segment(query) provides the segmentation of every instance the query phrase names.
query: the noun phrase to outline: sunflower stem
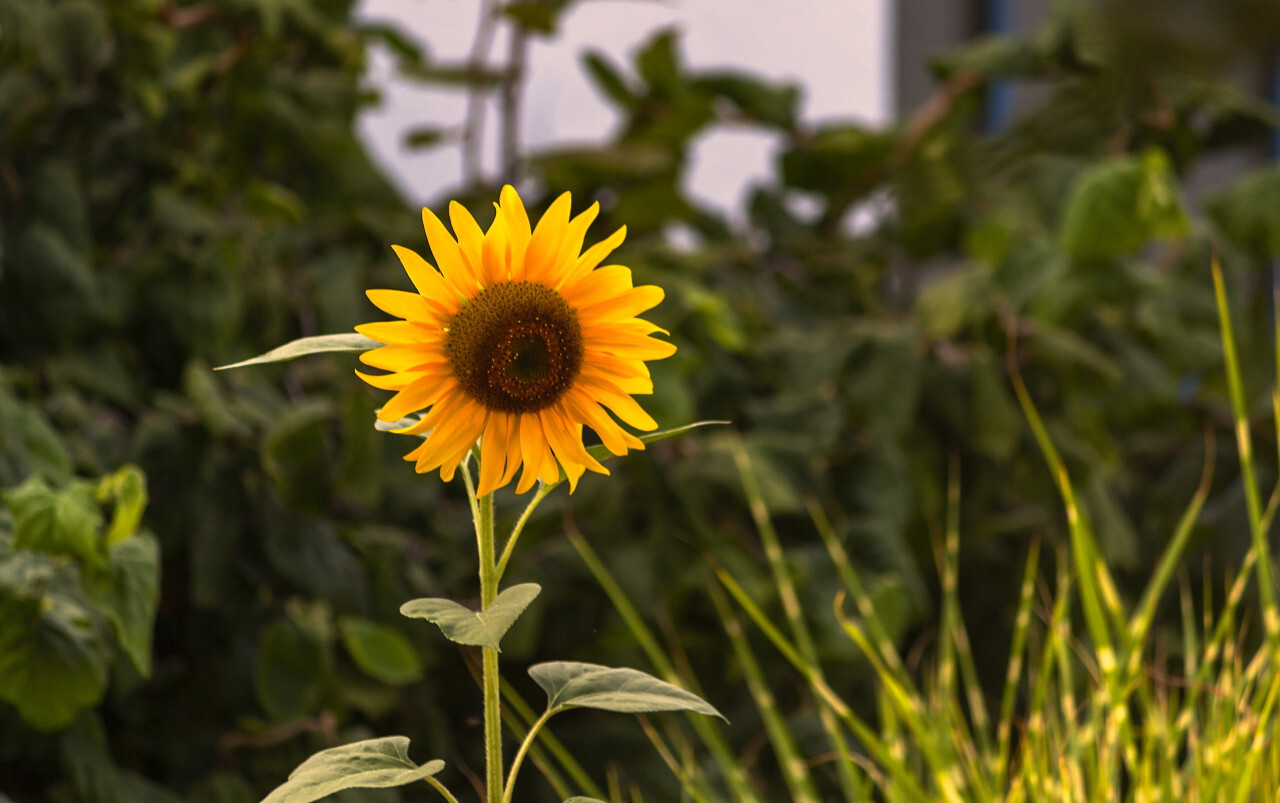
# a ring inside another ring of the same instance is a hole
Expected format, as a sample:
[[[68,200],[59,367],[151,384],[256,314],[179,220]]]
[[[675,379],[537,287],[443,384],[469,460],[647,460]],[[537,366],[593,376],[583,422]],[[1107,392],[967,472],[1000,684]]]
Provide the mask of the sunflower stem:
[[[503,788],[503,769],[501,728],[500,683],[497,649],[483,648],[482,680],[484,707],[486,754],[486,786],[488,803],[501,803]],[[475,522],[477,536],[482,609],[488,609],[497,597],[498,573],[495,561],[493,493],[477,498],[469,474],[464,474],[469,494],[475,502]]]

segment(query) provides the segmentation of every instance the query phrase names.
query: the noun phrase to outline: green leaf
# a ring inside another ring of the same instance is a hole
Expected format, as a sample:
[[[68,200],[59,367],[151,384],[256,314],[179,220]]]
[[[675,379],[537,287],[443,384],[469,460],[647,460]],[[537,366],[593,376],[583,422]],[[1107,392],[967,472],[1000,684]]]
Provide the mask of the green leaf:
[[[414,764],[407,756],[409,739],[403,735],[366,740],[324,750],[313,755],[291,773],[288,780],[268,795],[261,803],[308,803],[342,790],[352,788],[387,788],[405,785],[436,774],[446,765],[442,760],[434,760],[420,766]]]
[[[1135,252],[1152,239],[1184,235],[1189,226],[1179,193],[1177,181],[1166,156],[1160,150],[1152,149],[1139,156],[1112,160],[1089,168],[1078,180],[1067,203],[1058,243],[1063,251],[1074,259],[1089,260],[1122,257]]]
[[[96,503],[93,484],[80,480],[73,480],[63,490],[55,492],[40,478],[34,477],[16,488],[3,494],[4,501],[14,517],[15,547],[56,554],[69,554],[93,563],[101,563],[102,557],[99,551],[99,532],[102,525],[101,511]]]
[[[636,105],[637,100],[635,94],[615,66],[601,52],[592,50],[586,53],[582,58],[582,64],[596,84],[606,96],[623,109],[630,109]]]
[[[475,612],[448,599],[428,598],[413,600],[404,604],[400,609],[401,614],[407,617],[425,619],[438,625],[445,637],[456,643],[484,647],[500,651],[499,642],[520,615],[542,589],[537,583],[527,583],[513,586],[498,594],[491,605],[483,611]]]
[[[1257,257],[1273,260],[1280,256],[1280,167],[1270,166],[1253,170],[1229,189],[1211,197],[1206,204],[1210,216],[1230,241]]]
[[[358,352],[380,347],[384,345],[358,333],[322,335],[300,338],[249,359],[215,368],[214,370],[223,370],[261,364],[286,361],[313,354],[335,352]]]
[[[390,685],[404,685],[421,679],[423,669],[420,659],[409,642],[400,632],[386,625],[355,617],[344,617],[339,623],[342,640],[348,652],[361,670],[370,677]]]
[[[328,435],[332,411],[329,404],[322,402],[311,402],[291,409],[272,422],[262,444],[260,458],[262,467],[280,496],[302,509],[325,510],[332,496],[332,458]]]
[[[503,8],[503,13],[527,30],[549,35],[555,33],[557,20],[560,14],[569,4],[568,0],[517,0],[513,2],[508,2]]]
[[[16,600],[0,604],[0,697],[14,705],[25,720],[39,730],[47,732],[66,728],[85,709],[95,704],[102,698],[107,682],[107,659],[89,611],[63,595],[49,595],[41,599]]]
[[[607,803],[597,798],[584,796],[575,796],[565,800],[564,803]]]
[[[152,636],[159,601],[160,559],[159,544],[153,535],[140,533],[111,547],[106,570],[86,572],[84,579],[85,590],[90,600],[109,620],[127,656],[143,677],[150,677]]]
[[[712,425],[727,425],[732,422],[720,420],[707,420],[666,430],[659,431],[638,436],[640,441],[647,445],[655,442],[682,435],[694,429]],[[587,448],[588,453],[593,457],[602,462],[615,456],[602,444],[598,444]]]
[[[109,546],[128,538],[138,531],[148,499],[145,474],[136,466],[129,464],[101,479],[95,492],[99,501],[113,500],[114,504],[112,519],[107,531],[106,540]]]
[[[312,713],[319,701],[323,691],[327,667],[326,656],[322,645],[292,622],[284,619],[272,622],[263,628],[260,638],[254,680],[259,702],[274,721],[283,722]]]
[[[548,695],[548,711],[572,706],[592,708],[623,713],[638,713],[687,710],[706,715],[724,717],[713,707],[696,695],[637,670],[624,668],[613,668],[581,662],[545,662],[529,667],[529,674]]]

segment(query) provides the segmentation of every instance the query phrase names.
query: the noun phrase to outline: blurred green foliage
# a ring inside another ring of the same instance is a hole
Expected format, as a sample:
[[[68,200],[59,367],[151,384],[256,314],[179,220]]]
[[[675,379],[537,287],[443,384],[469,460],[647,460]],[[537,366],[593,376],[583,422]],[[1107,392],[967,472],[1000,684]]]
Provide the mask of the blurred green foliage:
[[[1280,172],[1262,167],[1191,197],[1187,184],[1232,155],[1261,160],[1276,112],[1232,81],[1280,39],[1255,0],[1237,0],[1154,15],[1142,4],[1059,3],[1034,38],[981,40],[937,60],[938,94],[916,114],[889,128],[801,119],[801,87],[683,63],[677,31],[658,32],[624,64],[616,54],[585,53],[582,65],[620,117],[609,141],[518,156],[534,215],[562,190],[603,205],[593,236],[627,224],[630,238],[617,258],[669,294],[654,316],[681,350],[654,368],[656,395],[645,405],[664,426],[724,417],[740,428],[792,562],[830,681],[844,691],[872,681],[829,615],[834,576],[802,510],[806,493],[832,511],[886,623],[910,646],[932,626],[931,536],[940,533],[945,465],[956,454],[964,477],[961,593],[981,671],[1001,673],[1026,540],[1063,536],[1060,505],[1008,387],[1008,338],[1118,578],[1142,579],[1198,481],[1207,429],[1218,434],[1218,478],[1196,536],[1218,572],[1248,545],[1207,268],[1211,249],[1221,252],[1238,314],[1246,387],[1259,412],[1269,405],[1268,261],[1280,256]],[[0,703],[0,791],[15,800],[253,802],[315,749],[376,733],[409,734],[420,759],[442,756],[458,789],[457,765],[480,766],[479,691],[437,653],[447,647],[395,612],[410,597],[474,595],[470,516],[460,490],[414,474],[398,459],[406,444],[371,427],[376,398],[350,376],[353,359],[333,356],[216,375],[209,370],[301,336],[344,331],[373,315],[364,287],[408,287],[388,245],[425,246],[416,217],[367,157],[352,124],[368,93],[359,80],[371,47],[385,47],[406,77],[488,93],[510,92],[520,70],[443,63],[391,28],[355,25],[348,1],[177,3],[155,0],[0,0],[0,476],[18,539],[27,506],[60,503],[80,517],[99,515],[84,480],[135,462],[145,471],[162,572],[153,646],[146,648],[135,598],[94,594],[90,577],[104,570],[86,525],[46,529],[39,542],[79,566],[90,617],[53,605],[43,618],[83,659],[61,710]],[[723,731],[735,749],[751,752],[760,726],[706,594],[708,552],[777,612],[728,452],[710,435],[662,443],[581,486],[571,501],[577,522],[629,593],[703,680],[705,696],[735,724]],[[510,582],[538,580],[545,592],[503,642],[510,679],[543,656],[648,668],[560,531],[560,514],[549,504],[532,520]],[[720,126],[751,126],[777,142],[776,174],[752,188],[739,222],[704,207],[684,191],[691,146]],[[657,800],[675,796],[675,784],[634,723],[581,713],[554,728],[593,773],[614,756]],[[819,726],[782,664],[763,668],[802,745],[822,750]],[[998,80],[1033,91],[1025,111],[1003,132],[980,130],[984,93]],[[569,2],[506,3],[501,21],[532,37],[554,31]],[[780,799],[781,779],[763,756],[753,772],[764,799]],[[497,188],[478,183],[454,194],[482,217]],[[454,132],[420,129],[409,138],[418,147],[453,146]],[[0,542],[0,569],[38,545]],[[498,516],[514,517],[517,503],[502,497]]]

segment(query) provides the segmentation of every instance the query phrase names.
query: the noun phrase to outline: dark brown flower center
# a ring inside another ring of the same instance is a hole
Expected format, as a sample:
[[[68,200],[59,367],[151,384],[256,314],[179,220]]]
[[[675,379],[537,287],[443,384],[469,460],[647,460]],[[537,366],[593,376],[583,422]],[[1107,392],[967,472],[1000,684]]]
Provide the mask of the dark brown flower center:
[[[581,328],[574,311],[557,292],[542,284],[524,281],[493,284],[465,303],[450,322],[447,347],[452,369],[464,391],[489,410],[511,413],[535,412],[554,404],[572,384],[582,367],[583,347]]]

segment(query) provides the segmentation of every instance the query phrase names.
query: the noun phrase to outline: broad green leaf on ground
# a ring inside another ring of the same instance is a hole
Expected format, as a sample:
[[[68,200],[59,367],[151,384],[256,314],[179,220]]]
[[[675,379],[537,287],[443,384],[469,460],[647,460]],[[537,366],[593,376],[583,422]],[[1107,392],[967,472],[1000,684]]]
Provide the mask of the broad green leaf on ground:
[[[94,485],[81,480],[73,480],[60,491],[53,490],[40,477],[33,477],[15,489],[4,493],[3,498],[14,519],[15,547],[56,554],[68,554],[93,563],[100,563],[102,559],[99,549],[98,537],[102,522],[101,512],[95,498]]]
[[[335,352],[355,352],[369,350],[384,345],[357,333],[311,336],[295,340],[252,358],[215,368],[214,370],[224,370],[260,364],[286,361],[313,354]]]
[[[85,590],[94,606],[107,616],[125,653],[143,677],[149,677],[151,670],[151,651],[153,628],[159,600],[160,566],[158,541],[148,533],[140,533],[112,546],[105,569],[85,572]]]
[[[83,710],[97,703],[105,692],[108,670],[108,658],[89,611],[66,597],[50,594],[43,598],[0,602],[0,698],[14,705],[25,720],[35,728],[48,733],[69,726]]]
[[[420,766],[414,764],[407,756],[409,739],[403,735],[366,740],[328,749],[315,754],[294,770],[285,783],[275,789],[262,803],[308,803],[342,790],[352,788],[385,788],[402,786],[436,774],[446,765],[442,760],[434,760]]]
[[[483,611],[476,612],[450,600],[437,598],[422,598],[405,603],[400,610],[401,614],[408,617],[425,619],[438,625],[445,637],[456,643],[490,648],[500,651],[499,642],[515,621],[542,589],[538,584],[528,583],[513,586],[498,594],[493,603]]]
[[[362,672],[374,679],[392,685],[404,685],[421,679],[423,670],[420,659],[407,639],[397,630],[389,626],[357,617],[343,617],[339,623],[341,637],[346,649]]]
[[[1135,252],[1150,240],[1184,235],[1189,226],[1180,195],[1177,179],[1167,158],[1162,151],[1151,149],[1140,155],[1116,159],[1090,167],[1079,178],[1067,202],[1059,237],[1059,245],[1066,254],[1076,259],[1103,259],[1121,257]]]
[[[716,709],[696,695],[637,670],[625,668],[612,668],[594,664],[575,662],[545,662],[529,667],[529,674],[548,695],[548,710],[571,706],[592,708],[623,713],[639,713],[686,710],[706,715],[724,717]]]

